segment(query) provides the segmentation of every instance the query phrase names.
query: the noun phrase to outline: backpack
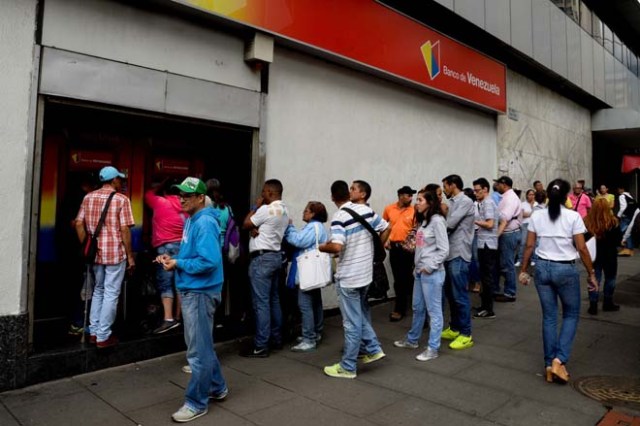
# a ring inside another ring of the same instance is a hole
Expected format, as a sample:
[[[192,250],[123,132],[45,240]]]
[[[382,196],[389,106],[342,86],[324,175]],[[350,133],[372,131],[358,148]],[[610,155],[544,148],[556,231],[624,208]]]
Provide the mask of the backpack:
[[[627,206],[624,212],[623,211],[623,215],[628,217],[632,219],[633,215],[638,207],[638,203],[637,202],[634,198],[629,196],[625,194],[623,194],[627,202]]]

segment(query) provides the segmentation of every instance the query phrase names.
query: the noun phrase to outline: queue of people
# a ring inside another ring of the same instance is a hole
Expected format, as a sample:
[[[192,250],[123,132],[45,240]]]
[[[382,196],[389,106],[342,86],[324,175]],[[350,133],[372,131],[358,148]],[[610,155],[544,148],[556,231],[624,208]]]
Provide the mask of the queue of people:
[[[494,180],[493,195],[487,178],[477,178],[466,192],[461,176],[452,174],[417,191],[406,185],[397,190],[397,201],[387,206],[380,217],[368,204],[373,188],[364,180],[336,181],[330,187],[331,198],[337,208],[331,219],[329,233],[325,227],[329,213],[321,202],[309,201],[303,211],[304,227],[297,230],[282,199],[284,187],[276,178],[265,181],[260,197],[240,225],[249,233],[249,274],[256,331],[251,347],[241,352],[241,356],[264,359],[284,345],[279,287],[288,268],[290,282],[300,283],[296,257],[315,249],[335,257],[334,281],[343,320],[344,344],[341,360],[322,369],[327,377],[356,379],[358,363],[373,363],[386,357],[370,319],[368,289],[373,280],[374,247],[382,243],[390,252],[396,300],[388,320],[400,322],[412,306],[412,322],[407,334],[393,345],[405,349],[418,349],[426,320],[430,323],[425,349],[416,355],[418,362],[438,359],[442,339],[455,351],[473,348],[472,321],[497,318],[493,303],[516,303],[516,281],[523,285],[531,284],[531,268],[542,308],[545,380],[564,384],[570,379],[567,369],[580,311],[580,284],[576,261],[579,257],[588,273],[589,314],[598,314],[599,283],[604,273],[604,312],[621,309],[613,301],[617,268],[618,245],[624,241],[632,247],[638,209],[634,199],[622,188],[613,203],[604,184],[593,201],[584,191],[584,183],[578,182],[571,188],[566,180],[556,179],[544,190],[537,180],[521,202],[508,175]],[[222,197],[219,181],[188,177],[179,184],[167,182],[145,193],[145,201],[153,211],[152,243],[156,251],[156,282],[164,311],[164,320],[154,332],[161,335],[183,323],[188,365],[183,370],[191,374],[183,405],[171,416],[175,422],[187,422],[207,413],[209,400],[222,401],[230,393],[213,346],[214,315],[222,300],[229,235],[234,226],[233,213]],[[96,281],[89,325],[90,341],[103,348],[118,344],[111,330],[124,271],[135,267],[128,230],[133,224],[129,200],[117,192],[125,176],[112,166],[100,171],[103,187],[86,195],[76,219],[77,236],[82,242],[101,229],[93,271]],[[321,288],[306,291],[296,289],[303,331],[290,350],[301,353],[314,351],[323,339],[323,308]],[[475,262],[480,281],[480,306],[471,308],[470,269]],[[283,240],[295,248],[289,269],[282,251]],[[592,261],[585,238],[596,238],[597,255]],[[444,301],[449,301],[449,325],[444,324]],[[557,300],[563,308],[562,322],[558,331]],[[516,280],[516,266],[522,267]],[[500,276],[505,280],[501,291]]]

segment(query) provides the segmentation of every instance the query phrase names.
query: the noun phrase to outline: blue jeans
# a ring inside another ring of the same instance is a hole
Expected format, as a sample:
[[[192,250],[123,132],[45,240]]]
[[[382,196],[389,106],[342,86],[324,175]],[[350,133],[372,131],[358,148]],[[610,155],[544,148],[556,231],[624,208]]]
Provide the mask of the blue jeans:
[[[95,335],[98,342],[102,342],[108,339],[111,334],[111,327],[115,319],[117,311],[117,306],[123,280],[126,269],[126,260],[116,265],[105,265],[97,264],[93,266],[95,281],[90,314],[90,334]]]
[[[521,236],[520,232],[516,231],[516,232],[505,233],[500,236],[499,241],[500,273],[504,275],[505,279],[504,284],[504,293],[500,292],[499,279],[499,274],[495,281],[497,284],[497,288],[494,288],[494,294],[503,294],[508,297],[516,298],[516,283],[515,260],[515,256]]]
[[[440,271],[435,271],[430,274],[421,273],[416,275],[414,283],[413,298],[413,315],[411,328],[407,335],[407,341],[417,344],[421,336],[427,312],[430,318],[430,332],[429,336],[428,347],[437,350],[439,349],[443,327],[442,292],[445,278],[445,270]]]
[[[450,308],[450,328],[455,331],[459,331],[462,335],[471,336],[471,313],[470,315],[471,306],[467,288],[469,272],[469,262],[464,261],[461,257],[457,257],[449,261],[445,262],[446,274],[444,286],[444,294],[448,300]]]
[[[631,224],[631,220],[632,218],[626,216],[622,216],[620,219],[620,230],[622,234],[624,234],[626,230]],[[632,236],[630,235],[628,239],[625,242],[625,248],[632,249],[633,251],[634,247],[634,244]]]
[[[357,357],[360,352],[368,354],[374,354],[382,351],[380,344],[374,331],[371,324],[371,319],[366,295],[367,295],[368,286],[356,288],[345,288],[340,286],[340,282],[336,281],[336,286],[339,302],[340,309],[343,319],[344,335],[345,339],[344,343],[343,356],[340,364],[342,368],[348,371],[355,372],[357,367]]]
[[[202,411],[207,408],[210,395],[219,394],[227,388],[214,347],[213,334],[214,315],[216,307],[221,303],[221,293],[207,293],[185,292],[180,291],[183,320],[184,320],[184,336],[187,347],[186,357],[192,372],[191,377],[185,392],[185,405],[197,411]]]
[[[579,274],[575,264],[562,264],[539,259],[535,273],[535,284],[539,296],[543,314],[542,327],[545,366],[550,366],[555,357],[564,363],[568,362],[577,329],[580,309],[580,289]],[[558,297],[562,306],[562,323],[558,335]]]
[[[604,271],[604,284],[603,292],[605,300],[610,300],[612,299],[616,284],[617,268],[617,259],[614,258],[612,261],[604,263],[594,263],[594,266],[597,282],[601,283],[602,276]],[[589,291],[589,300],[592,302],[598,302],[600,291]]]
[[[250,263],[249,268],[249,275],[251,283],[252,297],[252,303],[256,318],[256,332],[254,340],[256,349],[263,349],[268,347],[270,337],[274,344],[280,344],[282,341],[281,329],[282,325],[282,313],[280,305],[278,288],[280,275],[282,271],[282,256],[280,252],[269,252],[253,258]]]
[[[174,298],[174,278],[175,272],[172,270],[167,272],[163,267],[163,265],[158,263],[156,266],[156,286],[161,298]],[[158,255],[166,254],[173,258],[173,257],[179,253],[180,247],[180,242],[170,242],[157,247],[156,250]]]
[[[302,336],[304,342],[315,344],[317,339],[321,336],[323,329],[323,307],[321,293],[321,289],[316,289],[308,291],[302,291],[298,289],[298,303],[302,319]]]

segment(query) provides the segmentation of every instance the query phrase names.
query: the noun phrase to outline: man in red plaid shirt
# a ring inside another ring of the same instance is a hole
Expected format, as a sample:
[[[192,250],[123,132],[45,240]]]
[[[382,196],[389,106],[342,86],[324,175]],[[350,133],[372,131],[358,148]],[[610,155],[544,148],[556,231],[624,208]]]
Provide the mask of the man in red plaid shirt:
[[[134,224],[130,201],[125,195],[117,193],[121,188],[125,175],[119,172],[115,167],[108,166],[101,169],[99,176],[100,180],[103,184],[102,188],[85,195],[76,219],[76,231],[79,239],[82,243],[88,235],[94,233],[99,222],[102,212],[111,193],[116,192],[111,201],[98,240],[98,247],[96,259],[93,268],[95,279],[95,287],[93,293],[90,315],[90,343],[96,343],[98,348],[103,348],[116,345],[118,341],[111,331],[111,327],[115,319],[118,300],[124,276],[126,270],[133,270],[135,263],[131,246],[131,236],[130,229]]]

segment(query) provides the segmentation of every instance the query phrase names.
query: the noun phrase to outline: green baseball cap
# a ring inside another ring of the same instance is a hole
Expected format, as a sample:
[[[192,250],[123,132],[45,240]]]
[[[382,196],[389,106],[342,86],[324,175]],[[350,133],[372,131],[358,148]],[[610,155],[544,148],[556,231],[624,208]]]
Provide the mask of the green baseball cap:
[[[193,177],[187,177],[182,183],[178,185],[173,185],[181,191],[185,193],[206,194],[207,190],[205,183],[201,180],[197,178]]]

